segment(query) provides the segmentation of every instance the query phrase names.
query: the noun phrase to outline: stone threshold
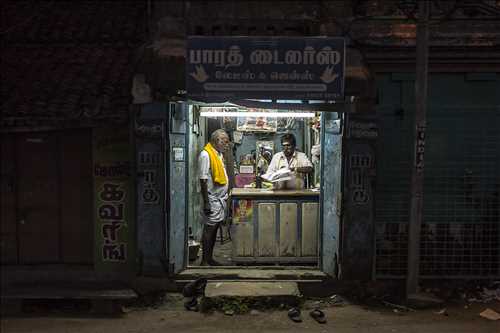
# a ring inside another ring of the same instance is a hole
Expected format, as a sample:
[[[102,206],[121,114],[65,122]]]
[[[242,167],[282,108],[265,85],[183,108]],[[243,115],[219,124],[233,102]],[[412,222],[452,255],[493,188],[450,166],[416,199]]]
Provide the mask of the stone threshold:
[[[239,267],[223,268],[204,267],[202,268],[189,268],[180,273],[176,277],[176,281],[181,282],[183,281],[194,280],[201,277],[207,278],[209,280],[230,280],[279,281],[307,281],[316,282],[328,279],[328,275],[317,269],[301,269],[293,268],[275,269],[269,268],[265,269],[259,268],[251,268],[247,267],[243,268]]]

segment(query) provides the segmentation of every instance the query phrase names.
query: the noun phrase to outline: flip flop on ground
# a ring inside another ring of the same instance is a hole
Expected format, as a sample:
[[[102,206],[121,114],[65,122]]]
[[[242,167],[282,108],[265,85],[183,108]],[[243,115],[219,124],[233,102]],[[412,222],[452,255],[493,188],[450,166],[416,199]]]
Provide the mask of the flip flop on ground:
[[[296,308],[293,308],[288,311],[288,317],[293,321],[298,323],[302,322],[301,314],[300,309]]]
[[[314,319],[319,323],[324,324],[327,322],[326,316],[325,316],[324,312],[318,309],[315,309],[310,312],[310,316]]]
[[[193,298],[186,302],[184,304],[185,309],[189,311],[193,311],[198,312],[199,308],[198,307],[198,302],[196,297],[193,297]]]
[[[182,292],[184,297],[191,297],[200,296],[204,294],[205,288],[207,284],[207,279],[205,278],[199,278],[185,285]]]

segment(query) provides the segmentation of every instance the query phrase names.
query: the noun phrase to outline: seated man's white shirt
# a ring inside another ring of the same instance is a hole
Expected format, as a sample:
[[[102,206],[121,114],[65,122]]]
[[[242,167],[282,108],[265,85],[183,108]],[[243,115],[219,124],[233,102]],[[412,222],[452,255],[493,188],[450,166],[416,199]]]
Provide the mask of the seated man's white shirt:
[[[289,162],[283,152],[276,153],[273,157],[267,171],[268,173],[275,172],[282,168],[293,168],[295,169],[301,167],[313,167],[312,163],[309,160],[305,154],[301,152],[295,151]],[[275,189],[304,189],[305,185],[304,178],[305,174],[294,171],[292,174],[292,179],[275,184]]]
[[[202,210],[202,215],[204,222],[210,225],[223,221],[225,217],[226,201],[228,197],[228,183],[222,185],[214,184],[212,176],[212,172],[210,166],[210,158],[207,151],[203,150],[200,154],[198,160],[198,178],[200,179],[207,180],[208,197],[210,206],[212,213],[208,216],[205,215]],[[224,165],[223,155],[219,152],[216,153]],[[224,166],[224,172],[227,179],[227,173]]]

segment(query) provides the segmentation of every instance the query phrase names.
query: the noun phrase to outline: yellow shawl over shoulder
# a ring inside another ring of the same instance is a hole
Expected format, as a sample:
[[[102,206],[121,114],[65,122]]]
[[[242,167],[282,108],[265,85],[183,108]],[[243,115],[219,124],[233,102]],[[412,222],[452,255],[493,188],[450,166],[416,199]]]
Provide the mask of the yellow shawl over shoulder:
[[[224,170],[224,166],[221,160],[218,155],[218,153],[214,147],[213,147],[209,141],[203,149],[209,154],[211,173],[212,171],[212,178],[214,183],[219,185],[223,185],[227,184],[228,180]]]

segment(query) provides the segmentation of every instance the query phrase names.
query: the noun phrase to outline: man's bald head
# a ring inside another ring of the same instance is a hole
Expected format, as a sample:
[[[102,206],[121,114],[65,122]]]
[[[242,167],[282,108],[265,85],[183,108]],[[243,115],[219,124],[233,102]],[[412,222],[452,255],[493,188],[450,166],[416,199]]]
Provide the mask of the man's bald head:
[[[226,131],[222,129],[217,129],[211,134],[210,141],[213,147],[218,151],[222,153],[226,150],[229,143],[229,137]]]

